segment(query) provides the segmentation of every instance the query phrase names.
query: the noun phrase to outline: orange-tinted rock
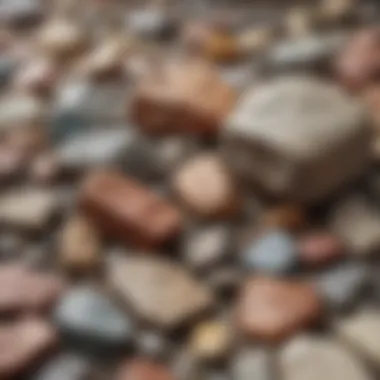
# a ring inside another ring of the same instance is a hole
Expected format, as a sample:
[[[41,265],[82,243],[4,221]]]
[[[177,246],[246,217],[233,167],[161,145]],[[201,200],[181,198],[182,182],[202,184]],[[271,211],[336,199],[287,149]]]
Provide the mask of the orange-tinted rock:
[[[173,238],[178,234],[181,224],[181,219],[177,209],[137,182],[116,172],[99,171],[90,175],[85,181],[80,198],[80,204],[85,214],[94,225],[107,235],[143,247],[155,247]]]
[[[136,358],[126,362],[120,368],[116,376],[116,380],[175,380],[174,376],[171,372],[169,368],[162,364],[153,361],[149,359],[140,358]]]
[[[380,74],[380,28],[371,28],[373,29],[362,30],[355,35],[338,56],[335,65],[338,78],[339,78],[344,86],[353,91],[359,91],[378,79]]]
[[[308,234],[300,238],[298,245],[298,249],[301,261],[302,261],[306,264],[317,265],[325,264],[335,260],[343,256],[345,252],[345,248],[341,239],[334,235],[328,232],[321,231]]]
[[[240,329],[249,337],[255,339],[260,339],[266,341],[280,341],[296,333],[316,321],[320,314],[321,310],[321,305],[319,300],[312,287],[305,284],[286,280],[281,280],[262,277],[248,279],[242,290],[238,304],[237,313],[237,322]]]
[[[0,328],[0,374],[1,378],[10,378],[23,371],[37,360],[43,355],[48,353],[54,347],[57,342],[57,338],[55,332],[51,326],[45,322],[40,320],[30,319],[8,326],[4,326]]]
[[[199,216],[213,218],[230,216],[236,212],[238,203],[237,189],[233,180],[223,162],[217,155],[209,154],[204,154],[194,157],[187,162],[174,174],[173,183],[173,187],[178,197],[190,210]]]
[[[131,112],[133,121],[145,131],[152,134],[178,132],[202,135],[216,135],[221,123],[234,104],[236,95],[232,89],[222,82],[213,67],[201,62],[191,61],[187,62],[174,62],[159,64],[152,73],[141,80],[137,87],[133,101]]]
[[[307,222],[305,213],[302,207],[290,204],[285,204],[287,205],[278,206],[268,210],[263,215],[261,219],[261,224],[266,227],[283,228],[290,230],[298,230],[305,226]]]

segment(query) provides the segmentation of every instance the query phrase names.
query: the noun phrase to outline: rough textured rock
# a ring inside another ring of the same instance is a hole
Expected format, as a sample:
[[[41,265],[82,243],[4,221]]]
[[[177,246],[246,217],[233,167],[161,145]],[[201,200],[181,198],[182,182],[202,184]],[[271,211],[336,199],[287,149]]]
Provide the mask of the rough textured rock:
[[[169,368],[162,364],[149,360],[142,358],[136,358],[125,362],[119,369],[116,375],[116,380],[175,380],[174,376],[171,372]]]
[[[329,195],[345,183],[358,176],[368,163],[368,152],[371,134],[367,124],[367,116],[360,104],[333,85],[308,77],[290,76],[247,90],[224,125],[222,146],[226,159],[233,169],[246,180],[258,184],[269,193],[300,202],[310,202],[319,200]]]
[[[137,257],[131,257],[123,259],[119,258],[110,263],[109,274],[109,280],[113,286],[133,309],[139,317],[163,328],[176,328],[209,308],[213,302],[213,298],[208,288],[194,279],[179,266],[165,260]]]
[[[317,338],[306,336],[290,342],[282,351],[280,357],[280,369],[284,380],[318,380],[322,379],[329,380],[368,380],[373,378],[367,372],[360,361],[348,350],[337,342],[326,338]]]

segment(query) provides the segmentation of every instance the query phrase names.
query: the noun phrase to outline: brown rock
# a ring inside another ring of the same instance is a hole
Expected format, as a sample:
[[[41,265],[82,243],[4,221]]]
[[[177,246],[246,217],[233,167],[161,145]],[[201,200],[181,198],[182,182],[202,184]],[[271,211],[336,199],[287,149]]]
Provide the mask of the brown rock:
[[[235,184],[223,162],[217,155],[211,154],[202,154],[191,159],[183,165],[178,170],[174,175],[173,182],[173,187],[179,199],[192,211],[202,217],[227,217],[236,212],[238,203],[237,190]]]
[[[61,173],[61,167],[56,156],[51,152],[45,152],[35,157],[29,168],[29,173],[31,180],[37,183],[42,184],[49,184],[55,181]]]
[[[275,207],[265,212],[262,217],[261,224],[266,227],[283,228],[293,231],[298,230],[305,226],[307,222],[305,213],[302,207],[296,205],[290,204],[286,204],[279,206]]]
[[[233,105],[235,100],[235,92],[222,82],[214,69],[206,64],[198,61],[188,61],[186,62],[170,62],[156,65],[156,70],[148,76],[141,80],[138,86],[134,97],[131,111],[133,121],[144,130],[151,133],[185,132],[203,135],[215,135],[222,121]]]
[[[88,177],[84,184],[80,198],[81,207],[92,222],[106,234],[143,247],[154,247],[166,242],[177,235],[180,229],[181,222],[179,212],[168,203],[133,180],[114,172],[95,172]]]
[[[319,317],[321,310],[321,306],[319,300],[311,287],[305,284],[289,281],[261,277],[249,279],[244,286],[238,303],[237,316],[238,326],[248,337],[262,339],[268,341],[278,341],[286,338],[314,322]]]
[[[60,241],[60,261],[62,266],[69,271],[77,272],[81,272],[95,269],[98,265],[100,261],[100,251],[101,243],[93,226],[82,216],[77,215],[70,218],[69,219],[63,229]]]
[[[11,378],[28,367],[54,347],[56,343],[56,335],[52,327],[45,322],[40,320],[30,319],[12,325],[0,328],[0,374],[1,378]]]
[[[118,371],[116,376],[116,380],[175,380],[174,376],[171,372],[169,368],[162,364],[152,361],[148,359],[140,358],[135,358],[124,363]]]
[[[325,264],[335,260],[343,256],[345,252],[345,248],[341,239],[331,233],[323,231],[310,233],[300,238],[298,245],[298,249],[301,260],[306,264],[317,265]]]
[[[380,28],[369,29],[363,30],[354,35],[351,40],[338,56],[335,63],[337,75],[343,84],[349,89],[355,91],[359,91],[378,79],[380,72]]]

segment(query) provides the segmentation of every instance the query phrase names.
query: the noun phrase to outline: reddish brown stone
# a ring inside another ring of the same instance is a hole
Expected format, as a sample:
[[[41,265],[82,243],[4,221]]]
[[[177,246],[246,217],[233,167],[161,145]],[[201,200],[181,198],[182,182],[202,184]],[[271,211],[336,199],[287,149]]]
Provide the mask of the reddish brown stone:
[[[129,361],[122,365],[117,374],[116,380],[175,380],[174,376],[171,372],[165,365],[152,361],[148,359],[141,358],[137,358]]]
[[[132,119],[144,130],[151,133],[186,132],[201,135],[213,135],[217,134],[220,124],[235,102],[235,92],[221,81],[214,69],[204,63],[191,61],[184,63],[177,62],[163,63],[150,75],[141,80],[137,88],[132,105]]]
[[[93,223],[107,235],[144,247],[155,247],[167,241],[176,236],[180,229],[181,219],[177,210],[167,202],[145,188],[137,182],[114,172],[99,171],[90,175],[85,182],[80,197],[80,204],[85,213]]]
[[[378,79],[380,74],[380,28],[373,28],[371,29],[363,30],[357,33],[338,56],[335,64],[337,74],[343,84],[350,90],[359,91]]]
[[[341,239],[334,235],[328,232],[321,231],[317,232],[311,233],[300,238],[298,245],[298,249],[301,260],[306,264],[315,265],[321,265],[335,260],[343,256],[345,247]]]
[[[37,360],[43,355],[50,351],[54,347],[57,342],[57,338],[55,332],[50,325],[45,322],[40,320],[31,319],[8,326],[0,327],[0,376],[2,379],[14,376],[23,371]]]
[[[266,227],[284,228],[290,230],[298,230],[306,225],[306,216],[304,210],[300,206],[289,204],[271,208],[264,213],[262,217],[261,224]]]
[[[238,303],[237,314],[237,321],[240,328],[248,337],[261,339],[267,341],[279,341],[284,339],[313,323],[319,316],[321,312],[321,305],[319,300],[313,289],[306,284],[285,280],[281,280],[262,277],[249,279],[244,286]]]

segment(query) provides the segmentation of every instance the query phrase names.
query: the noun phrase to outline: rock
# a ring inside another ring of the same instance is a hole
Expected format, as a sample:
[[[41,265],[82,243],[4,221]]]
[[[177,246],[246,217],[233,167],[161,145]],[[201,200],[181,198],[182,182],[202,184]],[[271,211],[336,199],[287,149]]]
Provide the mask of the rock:
[[[283,204],[269,209],[264,211],[263,215],[260,217],[259,224],[266,228],[276,228],[288,230],[292,232],[297,231],[303,228],[307,223],[307,219],[305,211],[301,206],[297,205],[287,204]]]
[[[231,330],[226,323],[216,320],[212,320],[210,321],[201,323],[195,326],[191,335],[190,342],[190,347],[195,357],[203,361],[212,361],[210,362],[221,360],[226,358],[232,346],[232,334]]]
[[[243,31],[239,34],[237,38],[239,47],[242,52],[246,54],[252,54],[260,52],[268,48],[273,38],[273,32],[270,27],[267,27],[255,27],[247,29]]]
[[[91,130],[84,132],[79,132],[72,136],[58,146],[57,153],[57,158],[61,166],[65,169],[70,171],[87,170],[101,166],[105,166],[115,164],[123,158],[125,151],[129,149],[134,140],[133,136],[129,132],[121,128],[111,129],[103,129]]]
[[[205,154],[194,157],[186,162],[173,174],[172,185],[175,192],[180,201],[191,211],[198,216],[208,218],[219,218],[228,217],[236,213],[238,205],[237,189],[233,180],[224,164],[217,155],[210,154]]]
[[[96,269],[100,262],[101,241],[94,228],[86,219],[79,215],[69,218],[61,232],[60,241],[59,260],[62,266],[69,271],[78,272],[80,273]]]
[[[231,246],[231,232],[227,226],[219,225],[214,225],[207,227],[191,231],[185,238],[183,249],[184,261],[191,267],[200,270],[209,268],[223,261],[230,252]]]
[[[374,26],[374,28],[362,30],[357,32],[336,57],[335,68],[338,79],[350,90],[355,91],[360,91],[366,87],[377,79],[380,71],[380,64],[378,59],[378,55],[380,50],[379,38],[380,32],[380,28]]]
[[[346,254],[346,250],[342,240],[330,232],[321,230],[307,233],[300,238],[297,243],[298,249],[297,249],[301,262],[307,265],[313,266],[317,266],[330,263],[341,258]]]
[[[367,286],[368,284],[367,270],[364,266],[358,263],[344,263],[323,273],[315,279],[316,289],[327,302],[334,308],[345,308],[351,305],[358,297]]]
[[[171,373],[170,369],[163,364],[147,359],[143,358],[134,358],[123,363],[117,372],[116,376],[116,380],[175,380],[175,376]]]
[[[9,226],[25,230],[41,231],[48,227],[49,223],[54,215],[58,210],[58,201],[57,194],[49,190],[29,188],[19,189],[14,190],[10,193],[3,194],[0,198],[0,223]]]
[[[20,312],[33,313],[46,311],[52,307],[62,293],[63,287],[63,282],[58,276],[46,273],[40,273],[32,269],[29,269],[19,264],[3,264],[0,268],[0,313],[4,315]]]
[[[1,88],[7,84],[8,84],[14,72],[17,67],[17,62],[15,58],[10,54],[3,54],[0,58],[0,88]]]
[[[0,102],[0,130],[6,131],[18,127],[26,127],[40,125],[46,120],[47,114],[45,104],[38,98],[28,95],[16,94],[1,98]]]
[[[368,380],[372,378],[359,360],[347,350],[336,341],[325,338],[320,338],[305,336],[291,341],[282,351],[280,355],[280,370],[283,375],[283,380],[315,380],[319,379],[334,380]]]
[[[64,353],[55,357],[40,368],[31,378],[31,380],[84,380],[90,374],[90,369],[88,361],[78,356],[72,354]]]
[[[130,343],[133,328],[131,322],[123,312],[117,308],[109,298],[104,294],[96,289],[89,286],[83,286],[73,289],[65,295],[57,307],[54,312],[54,318],[58,327],[66,337],[77,345],[81,345],[90,349],[105,351],[115,349],[121,349]]]
[[[241,350],[234,356],[231,367],[231,375],[234,380],[269,380],[273,378],[273,370],[272,366],[271,359],[269,352],[265,350],[256,348],[246,348]]]
[[[119,259],[110,263],[108,278],[112,285],[132,308],[138,317],[160,327],[168,329],[177,328],[211,307],[213,303],[213,297],[209,289],[194,279],[178,265],[167,261],[145,257],[130,257],[123,259]]]
[[[245,282],[238,301],[237,308],[237,324],[241,331],[250,338],[255,339],[261,339],[267,341],[277,341],[282,340],[292,335],[313,323],[317,320],[321,313],[321,305],[319,300],[312,287],[305,284],[289,280],[280,280],[262,277],[258,277],[249,279]]]
[[[48,185],[54,183],[59,178],[62,173],[62,168],[56,156],[53,152],[46,152],[40,154],[35,157],[33,161],[30,165],[28,169],[28,175],[32,183],[39,185]]]
[[[331,33],[313,34],[304,36],[297,38],[292,38],[281,41],[268,50],[265,60],[272,70],[277,71],[314,70],[326,70],[331,60],[334,56],[345,43],[348,38],[347,34],[340,32],[329,32]]]
[[[315,22],[315,15],[312,9],[305,7],[291,7],[285,16],[284,25],[285,33],[289,36],[297,38],[307,35],[311,32]]]
[[[0,329],[0,375],[4,378],[12,378],[40,359],[44,355],[50,351],[56,346],[57,340],[56,334],[49,324],[43,321],[36,319],[27,319],[27,320],[16,323],[9,326],[2,326]]]
[[[291,235],[281,230],[274,230],[263,234],[246,247],[245,251],[243,252],[242,259],[245,268],[249,270],[255,270],[259,272],[278,275],[288,273],[295,268],[297,261],[297,250],[295,242]]]
[[[185,62],[165,62],[156,67],[161,75],[147,75],[139,81],[132,100],[131,111],[131,118],[142,130],[152,134],[165,134],[178,132],[204,136],[216,136],[221,123],[235,102],[235,92],[222,82],[214,68],[204,63],[195,62],[189,59]]]
[[[212,289],[214,289],[216,293],[223,295],[233,294],[240,284],[241,281],[244,276],[239,269],[229,266],[225,266],[216,269],[210,273],[207,280]]]
[[[166,357],[170,348],[171,348],[169,343],[163,334],[159,332],[153,331],[145,330],[138,333],[136,344],[138,352],[142,357],[161,358]]]
[[[145,247],[156,247],[176,237],[181,227],[181,218],[176,208],[143,186],[133,180],[111,171],[99,171],[92,174],[86,179],[82,189],[79,202],[85,214],[94,225],[107,235],[118,238],[126,242]]]
[[[355,255],[364,256],[374,253],[380,246],[380,214],[364,196],[354,194],[339,200],[332,210],[329,221],[330,229],[343,239],[346,244],[348,249]]]
[[[370,128],[366,128],[366,115],[361,105],[333,85],[307,77],[286,77],[269,82],[249,91],[243,96],[225,125],[222,134],[222,149],[229,165],[247,181],[258,184],[269,193],[297,202],[311,202],[323,199],[345,183],[359,175],[368,163],[370,136]],[[323,176],[317,175],[318,171],[323,172]],[[328,119],[320,115],[329,115]]]
[[[320,4],[319,10],[320,20],[326,23],[331,23],[336,25],[337,23],[348,20],[357,13],[357,6],[358,0],[338,0],[332,2],[328,0],[322,0]]]
[[[6,0],[1,2],[0,7],[0,21],[2,25],[7,24],[15,26],[22,26],[34,24],[40,21],[43,16],[44,12],[43,2],[39,0]]]
[[[366,358],[376,364],[380,363],[380,348],[379,344],[380,340],[378,335],[380,330],[380,313],[376,310],[362,310],[337,322],[335,327],[338,335],[340,337]]]

